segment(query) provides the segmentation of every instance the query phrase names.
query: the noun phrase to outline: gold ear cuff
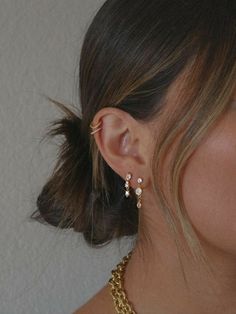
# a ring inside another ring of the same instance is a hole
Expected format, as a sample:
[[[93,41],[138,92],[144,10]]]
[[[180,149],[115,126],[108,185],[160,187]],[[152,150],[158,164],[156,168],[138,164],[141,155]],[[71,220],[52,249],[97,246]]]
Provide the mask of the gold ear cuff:
[[[102,123],[102,121],[99,122],[95,125],[93,126],[91,122],[90,127],[92,130],[93,131],[89,133],[92,135],[94,134],[103,128],[101,127],[100,127]]]

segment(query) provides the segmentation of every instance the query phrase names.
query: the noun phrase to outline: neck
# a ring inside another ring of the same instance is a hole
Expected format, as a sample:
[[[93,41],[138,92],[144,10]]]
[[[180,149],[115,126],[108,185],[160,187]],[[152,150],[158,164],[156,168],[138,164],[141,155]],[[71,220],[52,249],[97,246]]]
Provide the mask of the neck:
[[[183,255],[182,261],[188,283],[187,287],[182,271],[177,249],[171,235],[167,236],[168,232],[167,227],[164,221],[160,216],[147,219],[148,213],[145,211],[146,218],[141,221],[148,221],[148,223],[144,223],[142,230],[145,230],[145,234],[140,233],[131,257],[126,267],[124,287],[126,291],[129,301],[133,304],[135,309],[138,314],[175,314],[179,313],[198,314],[220,314],[224,313],[231,314],[235,313],[236,303],[235,292],[236,294],[236,257],[222,252],[211,246],[202,240],[201,242],[211,264],[211,267],[214,271],[214,278],[210,276],[206,269],[198,263],[194,263],[190,261],[189,256]]]

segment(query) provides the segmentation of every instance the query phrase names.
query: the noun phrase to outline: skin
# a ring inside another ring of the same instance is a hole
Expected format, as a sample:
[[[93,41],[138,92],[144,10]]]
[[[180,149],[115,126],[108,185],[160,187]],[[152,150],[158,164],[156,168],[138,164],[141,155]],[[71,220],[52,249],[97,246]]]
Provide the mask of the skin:
[[[191,156],[185,169],[182,184],[184,201],[191,221],[211,262],[212,267],[215,271],[215,281],[209,277],[203,267],[192,263],[188,253],[183,261],[191,287],[188,290],[184,282],[175,245],[163,216],[155,201],[150,179],[150,158],[153,151],[153,135],[165,121],[165,117],[174,105],[178,85],[178,81],[170,91],[166,110],[155,130],[153,124],[142,124],[134,119],[127,113],[119,109],[110,107],[101,109],[94,118],[94,124],[102,119],[103,129],[94,135],[98,147],[103,157],[113,170],[125,180],[125,176],[130,171],[133,175],[130,184],[134,190],[137,186],[137,177],[143,178],[143,187],[141,215],[141,219],[145,232],[149,237],[150,241],[141,233],[126,269],[124,286],[129,300],[138,314],[223,314],[236,314],[236,92],[233,96],[232,104],[227,111],[217,122],[204,138]],[[75,314],[97,313],[110,314],[115,313],[112,299],[109,293],[111,287],[107,284],[81,308]],[[180,238],[187,253],[184,239]],[[168,167],[168,160],[163,167]]]

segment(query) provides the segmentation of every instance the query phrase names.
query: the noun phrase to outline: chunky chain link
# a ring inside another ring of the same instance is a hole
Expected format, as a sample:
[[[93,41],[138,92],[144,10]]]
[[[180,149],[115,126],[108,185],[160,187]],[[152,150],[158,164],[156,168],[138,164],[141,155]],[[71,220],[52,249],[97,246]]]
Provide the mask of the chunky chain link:
[[[113,299],[115,308],[118,314],[136,314],[136,313],[129,302],[126,295],[124,288],[124,274],[126,266],[132,254],[131,250],[129,253],[122,258],[121,262],[117,264],[116,268],[111,271],[112,276],[108,281],[111,286],[111,295]]]

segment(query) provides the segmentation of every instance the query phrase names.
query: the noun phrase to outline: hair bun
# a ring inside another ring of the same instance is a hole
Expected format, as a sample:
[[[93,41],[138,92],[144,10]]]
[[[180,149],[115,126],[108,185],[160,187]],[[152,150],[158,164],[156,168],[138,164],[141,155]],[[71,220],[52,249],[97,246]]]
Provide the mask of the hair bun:
[[[138,224],[138,216],[135,204],[135,198],[128,200],[124,197],[123,179],[116,174],[106,163],[101,157],[101,161],[102,177],[110,184],[106,184],[106,188],[101,184],[95,189],[92,184],[93,169],[92,160],[89,147],[89,136],[83,136],[82,131],[82,120],[66,106],[49,98],[54,103],[66,114],[63,118],[51,122],[49,130],[46,133],[47,138],[59,135],[64,137],[64,141],[60,144],[58,158],[55,166],[51,175],[46,183],[43,187],[37,199],[37,210],[32,213],[31,218],[36,220],[42,223],[46,223],[61,228],[72,228],[77,232],[81,232],[87,242],[90,246],[107,244],[113,238],[136,233]]]
[[[70,109],[63,104],[55,100],[48,97],[48,99],[60,109],[65,115],[62,119],[55,120],[50,123],[49,128],[45,135],[47,137],[53,137],[59,135],[63,135],[66,139],[69,145],[75,145],[79,144],[82,145],[86,143],[86,137],[83,138],[82,134],[82,118],[80,117]]]
[[[46,222],[52,225],[64,228],[68,228],[73,227],[77,219],[77,214],[76,210],[82,200],[81,194],[85,196],[85,185],[87,194],[88,196],[90,192],[88,187],[91,186],[92,169],[88,143],[89,138],[84,137],[81,133],[82,127],[82,119],[78,116],[70,109],[63,104],[48,97],[49,100],[65,113],[65,116],[59,119],[52,121],[47,129],[43,138],[49,138],[57,136],[64,136],[64,141],[59,144],[59,150],[57,162],[50,177],[46,183],[37,199],[37,205],[38,209],[30,217],[41,222]]]

